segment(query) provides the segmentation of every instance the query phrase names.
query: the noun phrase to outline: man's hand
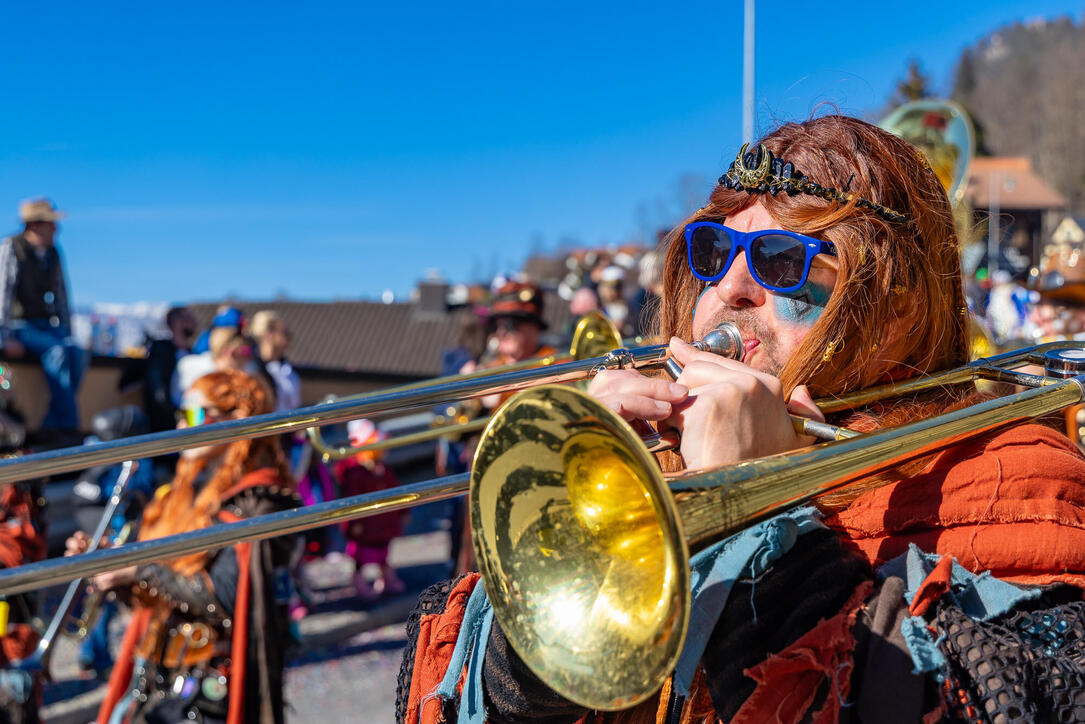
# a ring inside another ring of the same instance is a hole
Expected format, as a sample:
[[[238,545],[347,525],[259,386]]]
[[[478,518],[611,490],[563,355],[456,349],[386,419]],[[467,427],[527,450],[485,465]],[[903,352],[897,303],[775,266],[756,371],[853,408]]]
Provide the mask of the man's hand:
[[[3,343],[3,353],[5,357],[12,359],[16,359],[24,357],[26,352],[24,345],[15,339],[12,338],[7,340]]]
[[[104,572],[92,577],[91,582],[94,588],[100,591],[106,591],[123,586],[132,584],[136,581],[137,565],[132,565],[127,567],[111,571]]]
[[[122,585],[134,583],[137,570],[137,566],[133,565],[116,570],[104,572],[91,578],[91,587],[100,591],[107,591]],[[85,553],[89,549],[90,537],[83,531],[77,531],[65,541],[65,557]],[[99,547],[104,548],[109,547],[110,541],[104,537]]]
[[[681,452],[688,469],[704,469],[787,451],[809,444],[811,439],[796,435],[789,413],[800,414],[814,419],[823,420],[807,389],[803,385],[794,390],[790,401],[785,401],[780,379],[753,369],[739,362],[698,350],[675,337],[670,344],[671,354],[684,368],[677,381],[689,388],[689,395],[684,404],[677,405],[664,423],[681,431]]]
[[[626,420],[639,419],[657,421],[666,419],[671,416],[675,406],[685,401],[690,390],[685,386],[662,378],[650,378],[632,370],[603,370],[593,378],[587,392]]]
[[[88,550],[90,543],[90,538],[84,531],[78,530],[65,541],[65,556],[69,556],[81,554]]]

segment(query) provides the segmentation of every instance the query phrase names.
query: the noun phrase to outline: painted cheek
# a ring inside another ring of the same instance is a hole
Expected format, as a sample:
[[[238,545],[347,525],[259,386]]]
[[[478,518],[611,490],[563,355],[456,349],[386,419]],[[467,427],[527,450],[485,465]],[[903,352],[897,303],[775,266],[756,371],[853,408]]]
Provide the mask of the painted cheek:
[[[715,285],[709,282],[699,296],[695,304],[693,309],[692,318],[695,319],[697,309],[701,301],[705,294],[712,290]]]
[[[809,282],[798,291],[790,295],[772,294],[777,317],[783,322],[803,326],[812,326],[820,317],[824,311],[832,291],[831,287]]]

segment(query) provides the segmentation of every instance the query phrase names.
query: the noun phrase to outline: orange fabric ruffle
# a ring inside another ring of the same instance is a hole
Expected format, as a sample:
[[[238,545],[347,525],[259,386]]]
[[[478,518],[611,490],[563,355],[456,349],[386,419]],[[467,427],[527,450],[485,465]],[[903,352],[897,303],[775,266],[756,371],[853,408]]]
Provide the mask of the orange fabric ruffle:
[[[848,508],[827,518],[825,523],[845,536],[876,566],[905,552],[911,542],[926,552],[952,556],[973,572],[988,570],[1001,579],[1024,584],[1068,583],[1085,588],[1085,459],[1065,436],[1045,426],[1029,424],[1008,429],[991,437],[958,445],[937,455],[922,474],[865,493],[850,504]]]
[[[865,581],[858,586],[840,612],[831,618],[821,622],[785,649],[744,672],[757,682],[757,687],[731,720],[733,724],[758,724],[769,722],[776,724],[793,724],[806,720],[819,724],[827,724],[838,720],[842,704],[848,700],[853,663],[854,638],[852,633],[856,616],[873,589],[873,581]],[[821,708],[808,718],[809,711],[825,681],[830,681],[830,689]]]
[[[476,572],[464,576],[449,594],[444,612],[423,616],[420,621],[406,714],[405,718],[406,724],[435,724],[442,721],[441,702],[431,695],[441,683],[452,657],[469,597],[480,577]]]

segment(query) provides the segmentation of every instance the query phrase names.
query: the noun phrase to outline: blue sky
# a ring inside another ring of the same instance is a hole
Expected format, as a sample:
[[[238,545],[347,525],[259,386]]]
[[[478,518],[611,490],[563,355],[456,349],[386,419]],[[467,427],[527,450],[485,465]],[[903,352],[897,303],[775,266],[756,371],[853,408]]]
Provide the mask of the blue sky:
[[[404,295],[429,268],[457,281],[519,266],[530,249],[572,238],[588,245],[628,240],[675,215],[681,191],[718,175],[740,145],[742,2],[649,3],[332,3],[25,3],[0,9],[5,44],[0,66],[0,230],[15,230],[18,200],[48,194],[70,213],[60,234],[76,303],[207,300],[230,294],[265,300],[283,292],[298,299],[373,298],[387,288]],[[958,51],[1006,22],[1069,14],[1080,21],[1082,2],[999,0],[978,3],[936,2],[834,4],[760,1],[757,18],[757,127],[806,117],[823,101],[846,112],[866,117],[883,105],[910,57],[919,58],[939,89],[948,90]]]

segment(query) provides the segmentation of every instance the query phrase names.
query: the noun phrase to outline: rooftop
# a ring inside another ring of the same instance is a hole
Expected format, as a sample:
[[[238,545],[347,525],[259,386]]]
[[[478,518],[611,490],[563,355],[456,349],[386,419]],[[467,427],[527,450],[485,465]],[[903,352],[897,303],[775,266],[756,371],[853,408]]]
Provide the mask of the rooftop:
[[[997,191],[996,201],[1002,210],[1044,210],[1066,208],[1067,202],[1064,197],[1040,178],[1033,169],[1027,157],[978,157],[972,161],[965,194],[975,209],[987,209],[990,205],[992,189]]]
[[[475,312],[462,308],[450,310],[412,302],[387,304],[374,301],[302,302],[281,300],[264,302],[224,302],[240,308],[249,320],[259,310],[274,310],[284,319],[293,336],[288,357],[297,368],[408,378],[423,378],[440,375],[441,351],[456,345],[462,320]],[[567,304],[553,293],[547,293],[544,315],[553,333],[561,333],[569,319]],[[189,305],[203,328],[209,325],[219,303],[198,303]]]

